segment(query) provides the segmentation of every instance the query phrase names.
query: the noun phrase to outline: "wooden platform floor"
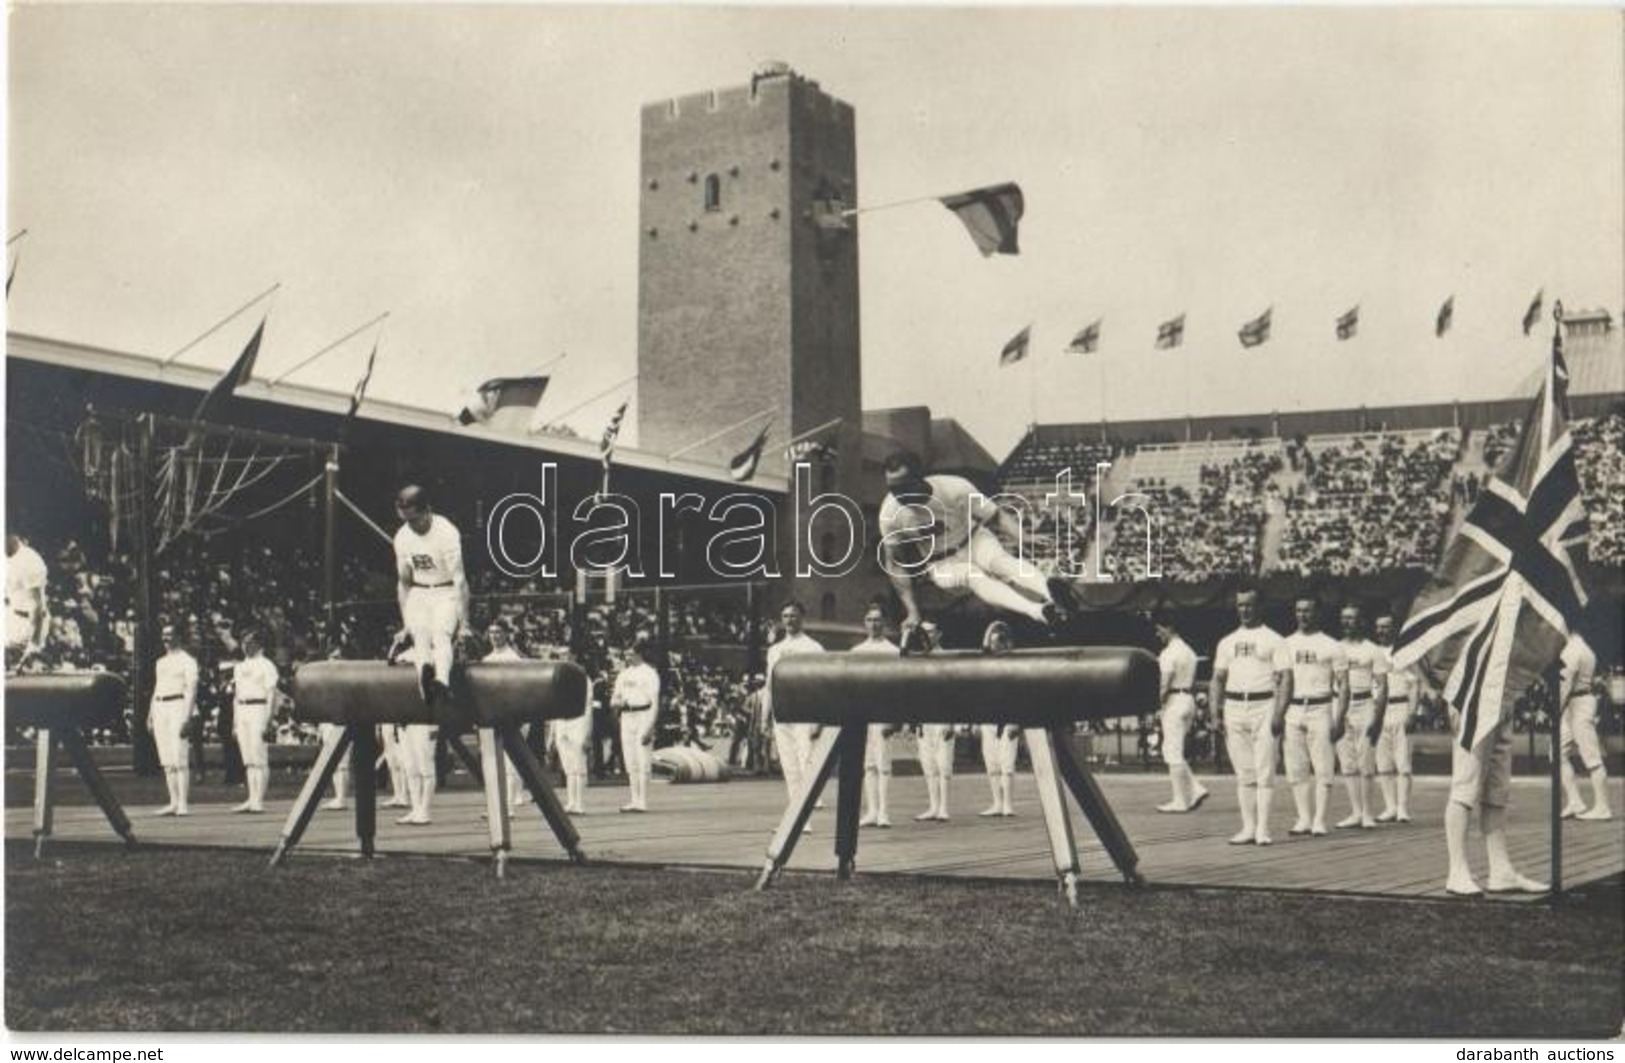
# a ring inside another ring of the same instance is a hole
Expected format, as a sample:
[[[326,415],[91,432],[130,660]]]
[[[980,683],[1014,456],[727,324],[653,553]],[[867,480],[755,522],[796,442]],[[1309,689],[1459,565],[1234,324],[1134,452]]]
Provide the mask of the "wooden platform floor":
[[[1289,790],[1276,788],[1271,847],[1231,846],[1226,841],[1239,828],[1234,783],[1229,777],[1203,779],[1212,794],[1199,813],[1160,815],[1154,807],[1169,796],[1163,776],[1107,775],[1097,777],[1139,855],[1141,872],[1151,885],[1308,891],[1393,897],[1442,898],[1445,867],[1442,821],[1447,779],[1427,776],[1416,779],[1412,824],[1337,831],[1324,838],[1289,838],[1293,804]],[[650,814],[618,814],[625,788],[599,785],[588,789],[588,815],[574,819],[588,859],[650,865],[759,868],[787,797],[778,780],[748,779],[709,785],[652,784]],[[857,872],[1053,880],[1054,870],[1030,776],[1017,776],[1015,818],[987,820],[976,815],[989,799],[984,776],[962,774],[954,779],[948,823],[916,823],[912,817],[926,807],[923,778],[902,776],[892,783],[893,828],[862,830]],[[197,805],[188,819],[153,818],[151,807],[128,807],[141,843],[273,850],[289,808],[283,801],[261,816],[231,814],[225,805]],[[378,854],[483,857],[490,852],[480,796],[464,789],[437,796],[432,826],[410,827],[394,824],[395,809],[379,809]],[[1563,883],[1569,888],[1625,874],[1625,816],[1609,822],[1566,822],[1563,831]],[[1549,784],[1543,779],[1515,779],[1509,830],[1513,858],[1525,872],[1544,880],[1549,872]],[[826,791],[826,804],[795,851],[789,870],[833,871],[833,784]],[[352,812],[321,811],[294,854],[356,853]],[[564,854],[535,809],[527,807],[514,819],[514,858],[558,859]],[[57,808],[55,838],[120,844],[93,804]],[[1071,807],[1086,880],[1121,881],[1080,812]],[[6,810],[6,837],[25,840],[31,833],[31,811],[25,807]],[[1348,813],[1341,782],[1331,799],[1333,821]],[[1610,780],[1613,808],[1625,809],[1621,783]],[[1474,870],[1483,878],[1483,857],[1474,830]]]

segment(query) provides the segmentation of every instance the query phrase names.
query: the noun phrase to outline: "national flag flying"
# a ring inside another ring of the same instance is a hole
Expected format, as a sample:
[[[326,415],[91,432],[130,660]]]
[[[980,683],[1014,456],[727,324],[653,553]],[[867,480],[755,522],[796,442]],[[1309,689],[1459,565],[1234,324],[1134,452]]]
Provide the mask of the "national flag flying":
[[[191,418],[196,421],[205,421],[219,406],[238,387],[250,380],[261,344],[266,321],[263,319],[243,350],[231,366],[202,399]]]
[[[1178,347],[1182,344],[1185,325],[1186,314],[1182,313],[1176,317],[1164,322],[1159,326],[1155,345],[1156,349],[1170,349]]]
[[[1248,348],[1260,345],[1269,339],[1271,326],[1272,308],[1267,308],[1260,316],[1245,323],[1238,332],[1238,337],[1243,347]]]
[[[1360,307],[1357,305],[1336,319],[1336,336],[1339,341],[1345,341],[1352,338],[1357,334],[1358,328]]]
[[[1544,383],[1528,409],[1517,444],[1496,469],[1417,600],[1394,649],[1395,668],[1418,663],[1431,683],[1462,714],[1458,743],[1470,750],[1511,714],[1514,703],[1559,654],[1587,599],[1575,569],[1575,551],[1589,532],[1567,420],[1565,371],[1560,330],[1555,336]]]
[[[1103,319],[1096,319],[1073,337],[1067,348],[1068,353],[1093,353],[1098,349]]]
[[[1542,313],[1543,295],[1543,289],[1539,289],[1534,296],[1522,320],[1523,333],[1527,336],[1539,322]]]
[[[997,253],[1014,255],[1019,253],[1017,241],[1019,223],[1024,211],[1024,195],[1016,183],[1006,183],[942,197],[939,201],[958,216],[984,257]]]
[[[772,425],[771,419],[761,430],[752,443],[730,461],[729,472],[732,479],[738,482],[746,482],[753,477],[759,464],[765,442]]]
[[[1442,337],[1451,327],[1453,319],[1453,303],[1454,299],[1453,295],[1446,299],[1437,312],[1436,321],[1436,337]]]
[[[500,409],[520,406],[534,408],[540,403],[549,383],[549,378],[544,375],[512,378],[497,378],[486,381],[477,388],[473,398],[456,417],[461,425],[487,422]]]
[[[1001,368],[1014,364],[1024,359],[1028,354],[1030,339],[1031,325],[1025,327],[1009,341],[1005,344],[1001,352],[999,364]]]

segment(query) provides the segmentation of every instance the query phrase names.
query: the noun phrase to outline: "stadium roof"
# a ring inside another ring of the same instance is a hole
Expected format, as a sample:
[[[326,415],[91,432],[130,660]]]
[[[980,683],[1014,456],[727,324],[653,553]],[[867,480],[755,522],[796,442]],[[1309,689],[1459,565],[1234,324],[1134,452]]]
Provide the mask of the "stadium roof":
[[[7,356],[57,366],[198,390],[201,396],[220,379],[223,368],[163,363],[162,359],[16,332],[7,332]],[[529,432],[506,421],[464,427],[456,424],[449,412],[370,398],[364,399],[357,418],[439,433],[467,440],[480,440],[571,457],[600,460],[599,440]],[[276,385],[254,378],[235,390],[239,397],[341,416],[349,409],[350,393],[285,383]],[[616,465],[732,484],[726,467],[666,458],[619,444],[614,457]],[[759,473],[751,483],[752,488],[769,491],[789,491],[787,478]]]

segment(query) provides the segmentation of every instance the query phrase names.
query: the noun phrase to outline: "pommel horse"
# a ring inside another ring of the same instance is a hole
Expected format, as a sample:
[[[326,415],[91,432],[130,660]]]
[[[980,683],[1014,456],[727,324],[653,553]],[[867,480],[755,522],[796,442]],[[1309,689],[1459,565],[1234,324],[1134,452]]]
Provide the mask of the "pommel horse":
[[[578,835],[519,730],[524,723],[579,717],[586,709],[588,678],[580,667],[572,662],[518,661],[473,664],[453,671],[453,702],[428,706],[420,699],[415,668],[374,661],[320,661],[301,666],[294,679],[295,716],[303,721],[342,725],[340,736],[324,745],[292,810],[270,863],[275,868],[301,838],[343,756],[349,751],[354,792],[356,831],[363,857],[373,857],[376,832],[378,725],[433,724],[452,734],[472,729],[478,732],[491,847],[497,876],[503,878],[511,846],[505,750],[552,831],[574,863],[584,862]]]
[[[1070,790],[1120,872],[1131,886],[1141,884],[1136,853],[1097,783],[1073,754],[1068,739],[1076,721],[1153,713],[1158,701],[1159,675],[1156,659],[1144,651],[1126,647],[1023,651],[991,656],[975,652],[941,652],[915,658],[833,653],[795,656],[779,661],[772,678],[772,707],[777,720],[822,725],[802,791],[786,812],[771,841],[756,889],[763,890],[781,874],[832,771],[839,766],[835,846],[838,878],[849,879],[855,870],[867,725],[917,723],[1014,725],[1023,728],[1061,890],[1070,906],[1076,907],[1079,869],[1075,839],[1064,802],[1063,785]]]
[[[58,745],[65,750],[114,830],[132,846],[136,841],[130,822],[91,755],[80,729],[119,720],[127,693],[124,681],[113,674],[89,672],[65,674],[8,676],[5,683],[7,720],[13,725],[36,727],[36,769],[33,830],[36,857],[40,856],[53,827],[53,783]]]

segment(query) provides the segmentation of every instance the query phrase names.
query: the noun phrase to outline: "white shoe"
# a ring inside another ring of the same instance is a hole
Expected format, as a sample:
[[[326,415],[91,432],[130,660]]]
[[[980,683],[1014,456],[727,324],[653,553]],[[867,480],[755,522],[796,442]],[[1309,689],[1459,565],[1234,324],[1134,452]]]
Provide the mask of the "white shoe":
[[[1330,833],[1324,823],[1316,823],[1311,826],[1310,832],[1311,836],[1326,836]]]
[[[1362,817],[1359,825],[1361,829],[1375,829],[1377,826],[1377,821],[1370,816]]]
[[[1412,818],[1407,811],[1401,811],[1396,814],[1396,823],[1412,823]]]
[[[1562,809],[1560,814],[1560,818],[1565,819],[1577,818],[1584,809],[1584,806],[1570,802],[1565,804]]]
[[[1599,804],[1577,815],[1575,819],[1587,821],[1605,821],[1613,819],[1611,809],[1607,806]]]
[[[1242,845],[1251,844],[1254,842],[1256,831],[1248,829],[1245,829],[1230,838],[1228,844],[1235,845]]]
[[[858,827],[867,827],[876,826],[878,822],[877,817],[872,813],[861,818],[858,822]]]
[[[155,817],[163,817],[175,815],[175,807],[172,803],[157,810],[151,814]]]
[[[1209,795],[1209,791],[1204,788],[1199,788],[1193,796],[1189,805],[1187,811],[1197,811]]]
[[[892,826],[891,820],[887,817],[878,817],[875,823],[876,828],[887,829]]]
[[[323,803],[320,807],[327,810],[344,810],[346,806],[345,800],[336,798]],[[397,805],[393,804],[385,807],[410,807],[405,804]]]
[[[1006,818],[1011,818],[1016,816],[1018,814],[1011,808],[1004,808],[1001,813],[1001,817]]]
[[[1267,832],[1261,831],[1256,836],[1256,844],[1259,846],[1267,846],[1272,844],[1272,838]]]
[[[1355,828],[1361,826],[1361,817],[1355,813],[1339,821],[1335,825],[1337,829],[1342,829]]]
[[[250,806],[246,810],[246,812],[252,814],[265,814],[265,808],[260,804],[255,804]]]
[[[399,818],[395,821],[399,825],[427,825],[432,821],[426,816],[420,817],[417,813],[413,812]]]
[[[1375,817],[1375,823],[1386,823],[1395,822],[1398,818],[1397,813],[1393,810],[1389,808]]]
[[[1476,897],[1482,895],[1483,890],[1471,876],[1471,874],[1461,878],[1452,877],[1446,882],[1445,891],[1451,895],[1461,897]]]
[[[999,805],[994,805],[978,813],[978,817],[996,817],[1002,814]]]
[[[247,813],[254,810],[252,806],[251,802],[245,801],[230,808],[229,813],[236,814]]]
[[[936,819],[936,813],[934,809],[919,814],[914,817],[915,821],[920,822],[932,821]]]
[[[1192,807],[1183,805],[1171,800],[1155,807],[1158,813],[1184,813],[1190,811]]]
[[[933,816],[934,820],[941,822],[947,822],[950,818],[948,812],[942,811]]]
[[[1550,892],[1549,884],[1534,880],[1514,870],[1509,875],[1500,877],[1492,876],[1487,885],[1487,891],[1493,893],[1519,892],[1537,894]]]
[[[403,798],[397,798],[393,797],[384,803],[382,807],[391,808],[410,808],[410,802]],[[335,808],[344,808],[344,803],[342,799],[334,799],[322,807]]]
[[[1311,831],[1311,823],[1304,821],[1299,821],[1289,829],[1288,834],[1292,836],[1308,835]]]

